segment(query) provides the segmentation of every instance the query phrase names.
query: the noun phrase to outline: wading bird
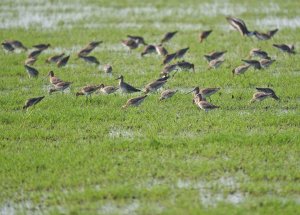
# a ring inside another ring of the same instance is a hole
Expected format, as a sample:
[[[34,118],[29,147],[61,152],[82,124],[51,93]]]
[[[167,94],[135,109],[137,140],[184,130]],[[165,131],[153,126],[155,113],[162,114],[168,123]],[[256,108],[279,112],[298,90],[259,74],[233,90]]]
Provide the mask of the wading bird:
[[[226,17],[226,18],[230,25],[234,27],[235,29],[239,31],[242,36],[253,36],[254,34],[254,33],[249,31],[244,21],[238,18],[230,16]]]
[[[161,101],[172,97],[177,91],[178,93],[178,90],[172,90],[169,89],[165,90],[162,92],[159,100]]]
[[[162,41],[161,39],[161,44],[162,44],[171,40],[175,35],[178,31],[173,31],[175,32],[168,32],[164,35]]]
[[[208,39],[208,37],[212,32],[212,30],[207,30],[209,31],[204,31],[199,34],[199,40],[201,44],[207,37]]]
[[[136,107],[140,105],[144,100],[147,96],[148,95],[144,95],[134,98],[129,99],[126,103],[126,104],[122,106],[122,108],[126,108],[130,106],[136,106]]]
[[[124,83],[124,78],[122,74],[121,76],[120,76],[115,80],[119,80],[119,87],[123,93],[130,93],[139,92],[142,90],[137,89],[134,87],[125,82]]]
[[[26,110],[30,107],[35,105],[40,102],[40,101],[44,99],[45,96],[40,96],[42,97],[31,98],[27,100],[26,101],[24,106],[23,107],[24,111],[26,108]]]

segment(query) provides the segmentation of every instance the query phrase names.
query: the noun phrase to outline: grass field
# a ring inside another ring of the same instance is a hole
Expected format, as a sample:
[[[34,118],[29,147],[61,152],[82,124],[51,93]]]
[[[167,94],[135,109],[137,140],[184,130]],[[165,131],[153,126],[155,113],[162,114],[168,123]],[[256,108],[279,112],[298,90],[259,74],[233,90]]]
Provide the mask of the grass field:
[[[29,47],[39,43],[51,43],[51,47],[40,55],[34,66],[41,73],[38,79],[29,79],[23,65],[28,53],[24,52],[10,53],[0,50],[0,121],[0,214],[298,214],[300,210],[300,62],[299,54],[287,55],[272,47],[273,43],[295,44],[296,50],[300,48],[300,4],[296,1],[211,1],[129,1],[57,1],[1,0],[0,5],[0,41],[16,38]],[[138,108],[121,109],[128,99],[140,94],[124,95],[118,92],[114,95],[94,94],[90,103],[83,97],[75,98],[75,93],[82,87],[89,84],[117,85],[115,78],[122,74],[126,81],[139,88],[156,79],[162,69],[162,56],[152,55],[140,57],[143,46],[130,52],[119,42],[129,34],[143,36],[148,43],[157,44],[165,32],[176,30],[180,32],[165,46],[170,53],[182,48],[191,47],[184,59],[195,64],[195,72],[178,72],[164,87],[180,91],[169,100],[158,102],[159,93],[151,93]],[[245,75],[232,77],[231,70],[239,65],[252,48],[261,48],[277,61],[267,69],[261,70],[249,69]],[[242,18],[251,30],[265,31],[278,27],[279,31],[272,40],[262,41],[242,37],[226,21],[227,14]],[[212,103],[221,108],[207,113],[197,108],[192,102],[192,94],[185,94],[196,86],[205,87],[222,87],[218,94],[212,96]],[[46,76],[51,69],[63,80],[74,82],[69,92],[49,95],[47,91],[50,85]],[[76,53],[92,40],[104,40],[91,54],[100,60],[100,67],[93,66],[76,58]],[[282,100],[278,101],[271,99],[249,105],[250,100],[256,87],[271,87]],[[227,50],[224,63],[217,70],[208,70],[203,55],[211,52]],[[63,52],[72,55],[66,67],[61,68],[43,63],[48,57]],[[44,100],[26,112],[21,110],[26,99],[46,95]],[[213,28],[213,33],[201,45],[198,41],[199,32]],[[101,68],[109,62],[113,67],[113,76],[106,75]]]

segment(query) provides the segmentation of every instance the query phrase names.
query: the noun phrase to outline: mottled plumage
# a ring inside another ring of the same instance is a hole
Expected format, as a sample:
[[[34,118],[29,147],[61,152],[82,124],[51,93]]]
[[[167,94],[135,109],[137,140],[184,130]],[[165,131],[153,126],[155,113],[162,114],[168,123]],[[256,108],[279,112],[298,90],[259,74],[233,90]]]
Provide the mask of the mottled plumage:
[[[101,88],[101,85],[97,86],[88,85],[88,86],[83,87],[80,91],[76,93],[76,97],[77,96],[85,95],[87,99],[89,95],[90,96],[92,96],[90,95],[96,91]]]
[[[247,71],[250,66],[248,63],[247,65],[243,65],[239,66],[232,70],[233,75],[238,75],[243,74]]]
[[[27,58],[24,63],[26,65],[33,65],[37,60],[37,58]]]
[[[172,61],[174,58],[175,60],[176,54],[177,53],[171,53],[173,54],[168,54],[164,57],[163,61],[163,65],[165,65]]]
[[[134,98],[132,98],[127,101],[125,105],[121,106],[124,108],[126,108],[130,106],[136,106],[136,107],[140,105],[144,100],[147,96],[148,95],[144,95]]]
[[[39,44],[32,46],[37,49],[42,50],[48,49],[51,45],[49,44]]]
[[[204,100],[201,93],[199,93],[195,96],[194,100],[195,104],[201,109],[205,110],[207,112],[214,109],[219,108],[219,106],[214,105]]]
[[[64,89],[65,91],[68,87],[69,88],[72,83],[73,82],[58,82],[58,83],[53,85],[54,87],[49,90],[49,92],[50,94],[54,92],[59,91],[64,92]]]
[[[50,71],[48,74],[50,83],[54,85],[55,85],[60,82],[64,82],[62,80],[55,76],[53,71]]]
[[[135,40],[136,43],[144,45],[148,45],[147,44],[144,39],[143,37],[139,36],[137,36],[127,35],[128,38],[134,40]]]
[[[230,25],[234,27],[235,29],[239,31],[242,36],[252,36],[253,34],[253,32],[250,32],[247,27],[244,21],[238,18],[230,16],[226,17],[226,18]]]
[[[164,100],[172,97],[178,90],[172,90],[168,89],[162,92],[159,100],[162,101],[160,100]]]
[[[31,52],[30,52],[27,57],[28,58],[36,58],[41,54],[43,50],[35,50]]]
[[[271,96],[271,95],[270,93],[260,92],[256,92],[255,94],[254,92],[252,99],[251,98],[250,103],[253,103],[257,101],[261,101]]]
[[[104,86],[104,84],[101,84],[100,87],[100,91],[105,94],[110,94],[116,92],[119,88],[112,86]]]
[[[157,54],[161,56],[165,56],[169,53],[168,52],[161,44],[159,45],[157,45],[155,46]]]
[[[214,68],[215,69],[219,67],[224,61],[225,60],[215,59],[217,60],[213,60],[209,62],[209,68]]]
[[[138,47],[139,43],[138,44],[135,40],[131,39],[126,39],[128,40],[123,40],[121,41],[123,45],[127,47],[131,50],[136,49]]]

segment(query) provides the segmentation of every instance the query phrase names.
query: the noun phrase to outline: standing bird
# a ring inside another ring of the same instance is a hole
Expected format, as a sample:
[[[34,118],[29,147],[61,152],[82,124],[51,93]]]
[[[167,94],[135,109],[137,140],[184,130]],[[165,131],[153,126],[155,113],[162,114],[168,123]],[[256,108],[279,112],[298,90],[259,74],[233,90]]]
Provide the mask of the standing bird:
[[[173,31],[175,32],[168,32],[164,35],[162,41],[161,39],[161,44],[167,42],[173,38],[178,31]]]
[[[294,45],[278,44],[273,44],[273,46],[279,49],[279,50],[283,52],[287,52],[289,54],[295,54],[294,48],[295,49]]]
[[[23,105],[23,109],[27,109],[26,110],[30,107],[35,105],[40,102],[40,101],[44,99],[45,96],[40,96],[42,97],[31,98],[27,100],[26,101],[24,107]]]
[[[49,95],[50,94],[57,91],[61,91],[63,94],[64,90],[65,90],[69,88],[72,83],[73,82],[58,82],[58,83],[53,85],[54,87],[55,88],[51,88],[49,91]]]
[[[185,48],[184,48],[177,51],[176,54],[175,59],[183,58],[186,53],[189,49],[189,47]]]
[[[1,44],[4,49],[5,50],[9,52],[13,52],[15,48],[9,43],[7,42],[2,42]]]
[[[144,91],[146,93],[157,91],[159,89],[168,81],[166,80],[156,80],[146,85]]]
[[[256,60],[241,60],[251,66],[255,69],[261,69],[262,68],[260,62]]]
[[[100,91],[105,94],[110,94],[116,92],[119,88],[112,86],[104,86],[104,84],[101,84],[100,87]]]
[[[236,30],[238,30],[242,36],[247,36],[249,37],[254,35],[254,33],[249,31],[247,28],[247,27],[244,21],[238,18],[230,16],[226,17],[226,19],[232,27],[233,26]]]
[[[161,56],[165,56],[169,53],[168,52],[162,45],[163,44],[160,44],[155,46],[157,54]]]
[[[119,86],[122,92],[125,93],[130,93],[139,92],[142,90],[137,89],[134,87],[125,82],[124,83],[124,78],[122,74],[121,76],[120,76],[115,80],[119,80]]]
[[[92,56],[79,56],[79,58],[80,58],[86,62],[92,64],[94,64],[99,65],[100,63],[96,57]]]
[[[126,104],[122,106],[122,108],[126,108],[130,106],[136,106],[136,107],[140,105],[144,100],[147,96],[148,95],[144,95],[134,98],[129,99],[126,103]]]
[[[57,64],[57,67],[60,67],[58,68],[63,67],[64,67],[67,63],[70,57],[70,55],[69,55],[65,57],[64,57],[59,60],[58,60],[56,64]]]
[[[216,60],[222,57],[223,57],[223,55],[228,51],[217,51],[215,52],[214,52],[204,55],[205,59],[209,62],[213,60]]]
[[[50,71],[48,74],[50,83],[54,85],[55,85],[60,82],[64,82],[62,80],[55,76],[53,71]]]
[[[147,54],[156,53],[156,47],[153,45],[147,45],[144,49],[142,53],[141,54],[142,57]]]
[[[161,96],[159,100],[161,101],[172,97],[178,90],[172,90],[168,89],[164,91],[161,93]]]
[[[78,96],[85,95],[86,97],[87,100],[89,95],[91,100],[91,94],[95,92],[96,91],[101,88],[101,85],[97,86],[92,86],[91,85],[83,87],[80,91],[76,93],[76,97]]]
[[[60,60],[62,59],[65,54],[66,53],[62,53],[62,54],[55,55],[48,58],[45,62],[48,63],[56,63]]]
[[[52,45],[48,44],[36,44],[38,45],[34,45],[33,47],[39,50],[46,50],[47,49]]]
[[[270,88],[261,88],[257,87],[256,90],[260,92],[264,92],[265,93],[270,94],[271,97],[276,100],[280,100],[280,98],[276,95],[275,91]]]
[[[196,95],[201,94],[203,100],[204,99],[205,99],[209,97],[219,91],[222,88],[204,88],[200,89],[199,87],[195,87],[193,90],[187,93],[188,94],[192,92],[194,93],[194,97],[193,101],[194,103]]]
[[[214,105],[204,100],[201,93],[200,93],[196,95],[194,101],[197,106],[201,109],[205,110],[205,112],[207,112],[214,109],[219,108],[219,106]]]
[[[207,30],[209,31],[204,31],[199,34],[199,40],[201,44],[212,32],[212,30]]]
[[[31,78],[34,77],[32,78],[38,77],[39,73],[38,70],[25,64],[24,66],[30,78]]]
[[[137,48],[139,44],[134,40],[132,39],[126,39],[128,40],[123,40],[121,41],[124,46],[129,48],[129,50],[132,50]]]
[[[168,54],[164,57],[162,65],[165,65],[172,61],[174,58],[175,60],[176,54],[177,53],[171,53],[173,54]]]
[[[144,45],[148,45],[147,44],[144,40],[144,38],[139,36],[135,36],[127,35],[128,38],[136,41],[136,43]]]
[[[179,61],[176,65],[182,70],[187,70],[192,69],[194,73],[195,71],[194,64],[190,63],[186,61],[181,61],[180,63]]]
[[[271,96],[271,95],[270,93],[260,92],[256,92],[255,94],[254,92],[252,99],[251,98],[250,103],[253,103],[257,101],[261,101]]]
[[[238,75],[243,74],[247,71],[250,66],[248,63],[247,65],[243,65],[239,66],[232,70],[233,75]]]
[[[105,73],[107,73],[111,74],[113,70],[111,65],[109,64],[105,64],[107,65],[104,65],[103,69]]]

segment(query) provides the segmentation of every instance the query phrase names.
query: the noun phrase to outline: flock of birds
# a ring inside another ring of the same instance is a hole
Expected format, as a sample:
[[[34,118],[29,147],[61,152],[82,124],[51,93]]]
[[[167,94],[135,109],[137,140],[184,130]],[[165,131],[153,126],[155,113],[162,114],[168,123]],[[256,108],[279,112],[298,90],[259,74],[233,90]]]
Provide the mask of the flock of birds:
[[[170,77],[171,72],[179,70],[194,70],[194,64],[183,60],[170,64],[174,60],[182,59],[188,51],[189,47],[181,49],[173,53],[169,53],[164,47],[164,44],[172,39],[177,33],[177,31],[165,33],[159,45],[150,45],[146,43],[143,37],[139,36],[134,36],[128,35],[126,40],[121,40],[122,44],[132,50],[138,48],[140,44],[146,46],[141,54],[142,57],[149,54],[154,53],[163,56],[162,66],[164,65],[160,78],[153,81],[146,85],[143,91],[124,81],[123,74],[116,79],[119,80],[119,87],[100,85],[90,85],[83,87],[80,91],[76,93],[76,96],[84,95],[88,99],[94,92],[99,91],[105,94],[110,94],[115,92],[119,89],[124,93],[144,92],[140,96],[129,99],[123,107],[134,106],[140,105],[148,95],[149,93],[157,91],[165,85]],[[232,70],[233,75],[237,75],[244,74],[251,66],[255,69],[260,69],[269,67],[275,60],[270,58],[267,52],[257,48],[253,48],[249,54],[250,59],[241,60],[245,63]],[[226,18],[229,24],[237,30],[243,36],[249,37],[254,36],[259,40],[269,40],[275,35],[278,29],[263,33],[256,31],[249,31],[244,21],[235,17],[230,16]],[[193,99],[193,103],[205,111],[211,110],[219,107],[205,100],[220,90],[220,88],[203,88],[195,87],[190,93],[194,92]],[[32,66],[37,60],[39,55],[45,50],[50,47],[50,44],[39,44],[34,46],[35,50],[31,51],[28,55],[25,61],[24,66],[30,78],[38,76],[39,72]],[[102,41],[92,41],[77,53],[77,57],[89,63],[99,65],[98,59],[90,54],[94,49],[102,43]],[[72,82],[64,81],[57,77],[52,70],[48,75],[52,86],[49,90],[50,94],[57,91],[63,92],[71,86]],[[279,101],[279,98],[272,88],[255,88],[258,90],[254,94],[250,102],[261,101],[269,97]],[[223,57],[226,51],[217,51],[203,56],[208,62],[209,68],[218,68],[224,62]],[[27,49],[19,40],[7,40],[1,43],[4,49],[8,52],[12,52],[16,49],[27,51]],[[67,56],[63,53],[49,57],[45,63],[54,63],[59,67],[65,66],[68,62],[70,55]],[[283,52],[290,54],[295,54],[295,49],[294,45],[280,44],[273,44],[273,46]],[[29,107],[36,105],[46,96],[42,96],[28,99],[23,107],[26,111]],[[172,97],[178,90],[167,89],[162,92],[159,100],[164,100]],[[201,44],[212,32],[212,30],[200,32],[199,41]],[[105,73],[112,73],[112,66],[108,64],[103,67]],[[254,57],[260,58],[257,60],[252,58]]]

